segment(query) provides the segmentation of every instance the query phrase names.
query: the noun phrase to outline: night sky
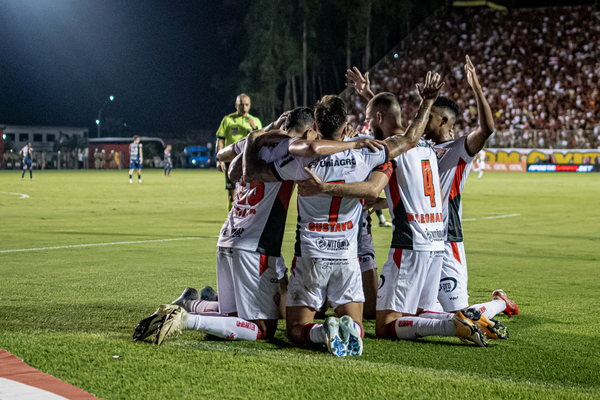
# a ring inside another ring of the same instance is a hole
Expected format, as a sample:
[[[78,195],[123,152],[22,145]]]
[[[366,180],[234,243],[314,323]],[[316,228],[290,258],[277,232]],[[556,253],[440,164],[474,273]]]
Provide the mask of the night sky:
[[[135,133],[160,132],[182,132],[188,129],[217,129],[222,116],[234,111],[235,85],[238,64],[218,33],[232,18],[216,1],[100,0],[1,0],[0,5],[0,124],[55,125],[90,127],[91,136],[95,135],[95,122],[99,110],[111,94],[116,100],[105,108],[104,116],[122,119]],[[226,89],[210,88],[215,81],[229,81]]]

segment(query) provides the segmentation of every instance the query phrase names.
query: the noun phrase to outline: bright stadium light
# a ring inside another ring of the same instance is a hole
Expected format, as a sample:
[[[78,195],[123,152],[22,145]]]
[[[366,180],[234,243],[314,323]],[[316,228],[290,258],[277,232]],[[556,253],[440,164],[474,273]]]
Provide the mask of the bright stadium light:
[[[112,96],[109,97],[111,102],[112,101],[114,100],[114,96],[110,95]]]
[[[100,124],[100,120],[98,118],[96,121],[97,126],[98,125]]]
[[[6,134],[3,134],[3,140],[6,140]]]
[[[102,113],[107,104],[113,101],[114,100],[114,96],[110,95],[108,100],[104,103],[98,114],[98,118],[96,121],[97,127],[98,125],[97,137],[100,138],[101,136],[101,123]]]
[[[398,53],[395,53],[394,56],[395,60],[396,59],[399,57]]]

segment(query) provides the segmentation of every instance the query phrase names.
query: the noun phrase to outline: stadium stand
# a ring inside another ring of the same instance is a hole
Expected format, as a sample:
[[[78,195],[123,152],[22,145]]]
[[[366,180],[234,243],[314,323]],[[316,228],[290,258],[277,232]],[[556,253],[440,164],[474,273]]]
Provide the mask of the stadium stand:
[[[494,112],[497,131],[490,139],[487,148],[598,148],[600,144],[600,94],[599,89],[600,67],[600,12],[592,6],[517,9],[503,12],[484,8],[454,8],[447,12],[441,10],[428,18],[419,28],[400,43],[370,71],[373,92],[388,91],[397,95],[403,108],[403,121],[409,121],[418,108],[418,98],[414,86],[430,69],[439,72],[446,82],[445,95],[455,100],[463,113],[456,125],[457,136],[462,136],[477,125],[477,107],[463,70],[465,53],[469,55],[477,68],[481,83]],[[352,122],[356,125],[364,120],[365,104],[355,92],[347,91]]]

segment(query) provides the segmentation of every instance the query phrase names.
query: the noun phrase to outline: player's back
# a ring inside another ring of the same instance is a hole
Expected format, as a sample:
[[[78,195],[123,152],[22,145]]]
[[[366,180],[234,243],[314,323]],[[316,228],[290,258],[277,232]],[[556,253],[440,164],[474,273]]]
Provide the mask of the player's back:
[[[129,147],[130,149],[130,159],[135,160],[136,160],[139,158],[140,154],[139,149],[140,151],[141,144],[140,143],[132,142]]]
[[[397,157],[392,161],[394,171],[385,190],[389,208],[394,228],[391,247],[395,248],[424,251],[443,251],[443,226],[442,201],[437,159],[435,153],[429,144],[422,139],[416,147]]]
[[[299,215],[295,256],[319,258],[344,259],[358,257],[358,252],[357,242],[361,226],[362,210],[362,204],[360,199],[334,197],[324,194],[307,197],[298,196],[298,211]],[[348,183],[365,181],[373,168],[386,162],[387,158],[386,150],[374,152],[367,149],[359,151],[349,150],[328,156],[311,159],[289,157],[276,164],[277,171],[285,179],[303,180],[309,178],[308,173],[302,168],[307,167],[324,182],[333,183]]]

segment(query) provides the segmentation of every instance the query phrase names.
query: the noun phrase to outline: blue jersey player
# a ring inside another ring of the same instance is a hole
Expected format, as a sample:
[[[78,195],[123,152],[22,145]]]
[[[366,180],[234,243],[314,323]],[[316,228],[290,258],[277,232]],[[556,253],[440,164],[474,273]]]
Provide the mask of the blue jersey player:
[[[171,149],[172,147],[171,145],[167,145],[166,149],[164,151],[164,171],[165,177],[170,177],[170,173],[172,168]]]
[[[133,142],[129,145],[130,155],[130,163],[129,178],[129,182],[132,183],[132,175],[134,170],[138,169],[138,182],[142,183],[141,177],[142,161],[142,145],[138,136],[136,135]]]
[[[30,175],[30,179],[33,180],[32,173],[32,155],[31,142],[28,142],[26,146],[25,146],[20,150],[20,154],[22,158],[23,163],[22,180],[24,179],[24,175],[26,170],[29,170]]]

